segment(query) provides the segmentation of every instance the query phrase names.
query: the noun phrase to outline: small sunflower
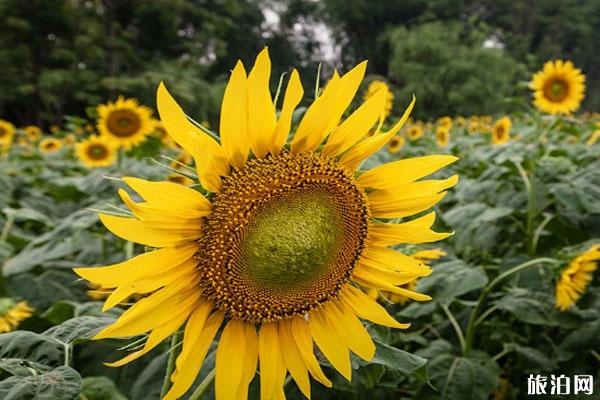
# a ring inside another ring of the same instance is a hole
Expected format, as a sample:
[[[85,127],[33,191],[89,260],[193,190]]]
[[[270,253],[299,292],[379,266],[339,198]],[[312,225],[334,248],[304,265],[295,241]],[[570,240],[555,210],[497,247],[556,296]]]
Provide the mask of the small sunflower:
[[[361,289],[374,288],[402,294],[415,300],[426,300],[430,297],[400,287],[431,272],[428,267],[390,247],[402,243],[416,244],[441,240],[450,235],[432,231],[435,215],[432,211],[418,218],[406,219],[434,206],[457,181],[457,175],[443,180],[419,180],[457,160],[456,156],[440,155],[403,159],[359,173],[361,162],[381,149],[400,131],[414,104],[414,99],[400,120],[390,130],[367,137],[367,132],[380,120],[387,98],[380,90],[342,121],[342,117],[350,105],[366,72],[366,61],[342,76],[335,74],[318,98],[308,107],[289,142],[292,116],[304,93],[297,70],[291,72],[278,118],[269,88],[271,65],[266,48],[259,54],[249,74],[239,60],[224,91],[218,141],[193,125],[162,83],[156,96],[160,116],[170,136],[194,157],[200,185],[211,194],[206,196],[194,189],[170,182],[153,182],[128,176],[121,179],[144,200],[136,203],[124,188],[118,192],[135,217],[131,218],[100,214],[100,219],[116,236],[157,249],[113,266],[74,269],[82,278],[114,290],[103,306],[108,310],[134,293],[149,294],[126,311],[115,323],[98,333],[95,339],[133,336],[150,332],[143,348],[110,365],[117,367],[144,355],[185,324],[181,351],[170,379],[173,384],[163,400],[174,400],[184,395],[194,381],[218,332],[215,367],[216,400],[247,399],[249,384],[259,366],[261,398],[265,400],[285,398],[283,387],[288,371],[304,395],[310,399],[310,376],[329,388],[332,384],[320,368],[312,343],[348,381],[352,374],[350,350],[367,361],[374,357],[375,345],[359,318],[395,328],[406,328],[408,324],[399,323]]]
[[[449,129],[441,126],[438,126],[435,131],[437,144],[441,147],[445,147],[448,146],[450,139],[450,133]]]
[[[449,116],[445,116],[438,119],[437,123],[439,127],[441,127],[445,128],[449,130],[452,128],[453,122],[451,117]]]
[[[25,300],[17,303],[13,298],[5,297],[0,299],[0,333],[6,333],[15,330],[22,321],[32,316],[34,311]]]
[[[508,142],[510,138],[510,130],[512,126],[512,122],[508,116],[504,116],[495,122],[492,129],[492,144],[503,144]]]
[[[89,168],[106,167],[112,165],[117,158],[117,152],[112,142],[101,136],[91,136],[76,145],[76,154],[80,162]]]
[[[389,87],[387,83],[381,80],[373,80],[369,85],[366,91],[363,96],[364,102],[380,90],[384,92],[385,101],[383,115],[386,119],[390,114],[392,110],[393,106],[394,96]]]
[[[413,141],[417,140],[423,136],[424,132],[423,127],[419,124],[413,124],[408,128],[406,132],[406,136],[412,141]]]
[[[579,107],[585,95],[585,77],[579,69],[575,68],[574,64],[570,61],[555,60],[546,62],[542,70],[533,75],[530,87],[534,92],[534,105],[541,111],[550,114],[570,114],[576,111]]]
[[[34,142],[39,141],[42,135],[42,131],[38,126],[32,125],[30,125],[23,128],[28,138],[31,142]]]
[[[394,154],[398,153],[402,148],[405,144],[405,140],[404,136],[400,135],[397,135],[394,137],[388,142],[387,149],[389,153]]]
[[[0,119],[0,144],[8,143],[11,142],[13,137],[15,133],[15,128],[13,124],[5,120]]]
[[[49,154],[54,153],[60,150],[63,146],[63,144],[61,140],[56,138],[48,138],[41,140],[38,146],[38,148],[42,154]]]
[[[592,246],[586,251],[572,260],[567,267],[562,273],[556,285],[555,291],[556,307],[562,311],[565,311],[571,307],[582,297],[586,290],[589,283],[593,279],[592,272],[597,269],[597,261],[600,260],[600,244]]]
[[[99,117],[97,128],[101,135],[115,144],[115,146],[121,146],[126,149],[130,149],[144,141],[148,135],[155,131],[155,127],[152,121],[150,109],[144,106],[140,106],[136,99],[126,99],[120,96],[115,103],[109,102],[106,104],[99,105],[97,109]]]

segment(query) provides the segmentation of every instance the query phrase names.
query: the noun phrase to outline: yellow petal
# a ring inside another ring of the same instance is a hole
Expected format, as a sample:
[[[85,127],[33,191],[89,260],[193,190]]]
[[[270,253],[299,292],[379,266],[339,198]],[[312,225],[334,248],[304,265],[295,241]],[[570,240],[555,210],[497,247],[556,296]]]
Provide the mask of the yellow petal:
[[[245,346],[244,351],[244,356],[242,360],[242,373],[241,380],[236,392],[235,399],[244,400],[248,399],[248,387],[256,372],[258,356],[258,340],[256,330],[254,324],[245,323],[244,326]]]
[[[298,72],[295,68],[291,74],[284,97],[283,104],[273,135],[272,141],[271,152],[274,155],[279,153],[283,148],[288,138],[292,120],[293,112],[301,100],[304,93]]]
[[[384,189],[388,189],[396,187],[401,184],[412,182],[416,180],[431,174],[440,169],[458,160],[457,157],[449,155],[432,155],[428,156],[418,157],[400,160],[382,165],[372,169],[364,173],[358,177],[357,181],[363,188]]]
[[[285,367],[279,343],[279,335],[276,323],[262,323],[259,333],[258,338],[260,369],[260,396],[261,400],[271,400],[280,376],[282,369],[284,375],[286,374]]]
[[[408,222],[398,224],[390,223],[371,223],[369,228],[370,242],[380,246],[387,246],[399,244],[418,244],[438,241],[446,238],[452,235],[452,233],[438,233],[430,229],[435,220],[435,212],[430,212],[424,216]]]
[[[349,354],[347,346],[332,334],[332,330],[328,325],[326,320],[319,309],[314,309],[309,314],[309,326],[311,334],[317,345],[321,351],[330,362],[335,369],[338,370],[349,382],[351,379],[351,367]]]
[[[350,148],[366,135],[371,127],[377,122],[382,113],[386,97],[384,90],[379,90],[365,102],[340,125],[331,134],[323,150],[323,154],[327,157],[333,157],[343,153]]]
[[[271,71],[271,63],[269,58],[268,49],[264,48],[257,57],[253,68],[248,77],[248,132],[252,151],[256,157],[263,158],[269,151],[271,147],[273,139],[273,134],[276,124],[276,120],[275,109],[270,92],[269,83]]]
[[[353,275],[353,279],[364,286],[383,290],[402,295],[411,299],[418,301],[425,301],[432,300],[430,296],[412,291],[404,288],[398,287],[375,275],[365,269],[355,269]]]
[[[212,138],[190,122],[183,111],[171,96],[162,82],[160,83],[157,93],[157,106],[162,121],[168,133],[174,140],[194,157],[196,167],[200,181],[205,188],[212,192],[218,192],[220,188],[221,182],[220,176],[227,175],[228,171],[227,159],[222,147]]]
[[[339,79],[335,79],[335,76],[327,86],[321,97],[310,106],[298,127],[292,143],[292,152],[296,153],[310,151],[314,151],[323,141],[326,137],[338,124],[341,117],[352,101],[365,74],[367,62],[363,61]]]
[[[318,381],[327,387],[331,387],[332,385],[331,381],[325,376],[313,352],[313,342],[308,323],[303,317],[296,317],[289,320],[285,320],[280,323],[291,325],[290,330],[292,334],[299,351],[302,356],[306,366],[313,377]]]
[[[374,265],[367,260],[361,260],[353,271],[353,275],[356,274],[359,278],[364,277],[363,272],[371,276],[375,276],[379,279],[396,286],[399,285],[403,285],[414,280],[418,277],[430,275],[431,269],[426,273],[419,274],[400,272],[395,271],[385,268],[381,268],[376,265]]]
[[[149,277],[158,275],[163,272],[176,267],[192,257],[197,252],[197,244],[193,243],[177,247],[170,247],[142,254],[124,262],[108,266],[88,268],[75,268],[74,272],[85,279],[98,284],[115,286],[122,285]]]
[[[209,308],[205,306],[202,308],[198,308],[190,318],[186,325],[183,342],[182,351],[176,361],[176,369],[171,378],[173,385],[162,400],[175,400],[182,396],[190,387],[195,380],[200,370],[209,348],[218,330],[222,323],[224,316],[223,312],[218,311],[206,318]]]
[[[390,140],[391,140],[402,127],[409,116],[414,106],[416,100],[414,96],[411,102],[405,111],[403,115],[396,125],[387,132],[375,135],[364,140],[353,147],[343,154],[339,161],[340,164],[343,165],[352,170],[356,170],[362,161],[378,151]]]
[[[210,211],[193,210],[182,208],[176,208],[176,206],[169,204],[165,204],[159,205],[155,203],[142,202],[136,203],[124,189],[119,189],[118,193],[122,200],[138,219],[150,221],[176,222],[192,224],[202,224],[201,218],[210,214]]]
[[[403,273],[411,274],[415,276],[424,276],[430,274],[430,268],[420,261],[410,256],[405,255],[395,250],[386,247],[374,246],[368,246],[365,250],[361,258],[361,262],[364,262],[373,267],[384,268]]]
[[[242,383],[242,378],[244,367],[245,349],[246,343],[245,326],[245,321],[234,319],[229,321],[223,330],[217,349],[216,358],[216,368],[215,385],[216,399],[221,400],[236,400],[235,397],[238,386]]]
[[[345,343],[355,354],[367,361],[372,359],[375,351],[375,347],[367,331],[353,313],[347,313],[345,307],[343,310],[333,302],[329,302],[321,310],[323,315],[328,323],[327,325],[336,333],[335,336]]]
[[[132,177],[123,177],[122,180],[150,204],[154,206],[161,206],[165,208],[170,205],[172,209],[184,209],[187,215],[196,212],[210,212],[211,208],[210,201],[197,191],[188,187],[174,183],[164,181],[158,182],[154,182]]]
[[[99,218],[106,228],[116,235],[126,240],[146,245],[152,247],[168,247],[196,240],[201,236],[201,226],[193,226],[181,225],[173,223],[157,223],[150,221],[142,221],[134,218],[120,217],[104,214],[99,214]]]
[[[310,388],[310,384],[307,367],[293,337],[291,329],[291,325],[285,320],[279,323],[279,337],[281,349],[284,349],[283,353],[283,357],[286,367],[297,384],[303,394],[309,399],[311,398]]]
[[[341,294],[341,301],[357,315],[362,318],[377,324],[394,328],[405,329],[411,325],[397,322],[393,317],[389,315],[387,311],[373,299],[359,289],[347,284]]]
[[[229,81],[225,89],[221,108],[220,119],[220,135],[223,148],[231,165],[239,169],[244,165],[247,159],[249,151],[248,120],[248,84],[244,67],[241,61],[238,61],[232,73]]]

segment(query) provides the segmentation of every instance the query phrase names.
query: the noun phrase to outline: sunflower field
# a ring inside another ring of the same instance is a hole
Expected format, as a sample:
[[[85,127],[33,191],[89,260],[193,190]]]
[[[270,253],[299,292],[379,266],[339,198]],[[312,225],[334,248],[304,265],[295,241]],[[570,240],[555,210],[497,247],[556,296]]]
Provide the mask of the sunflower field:
[[[223,85],[201,87],[219,95],[215,103],[190,101],[190,92],[170,81],[153,80],[155,102],[118,91],[76,115],[64,114],[54,123],[23,125],[0,114],[0,400],[155,400],[406,399],[434,400],[593,399],[600,391],[600,114],[582,108],[588,88],[596,85],[572,60],[547,59],[503,100],[511,111],[491,113],[483,99],[479,114],[427,114],[432,86],[423,82],[426,106],[419,107],[419,84],[411,97],[393,77],[370,72],[366,60],[341,69],[309,69],[283,62],[276,48],[263,47],[249,58],[241,57],[225,67]],[[437,36],[438,22],[423,26],[420,34]],[[401,26],[390,35],[410,34]],[[474,108],[480,100],[472,100],[464,110]],[[412,66],[406,63],[402,72],[410,75]],[[399,47],[415,45],[410,37]]]

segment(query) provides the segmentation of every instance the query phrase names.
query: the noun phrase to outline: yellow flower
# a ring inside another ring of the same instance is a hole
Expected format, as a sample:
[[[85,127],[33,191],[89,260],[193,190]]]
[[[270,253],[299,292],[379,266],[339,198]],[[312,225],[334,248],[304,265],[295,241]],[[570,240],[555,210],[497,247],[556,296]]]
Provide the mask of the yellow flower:
[[[41,138],[42,134],[42,130],[38,127],[33,125],[30,125],[23,128],[29,140],[33,142],[37,141]]]
[[[576,111],[579,107],[585,95],[585,77],[580,70],[575,67],[571,61],[554,60],[546,62],[542,70],[534,74],[530,87],[534,92],[534,104],[540,111],[551,114],[570,114]]]
[[[456,116],[458,117],[455,117],[454,121],[458,127],[463,127],[465,126],[467,121],[464,117],[460,116]]]
[[[443,118],[438,119],[438,126],[441,127],[445,128],[449,130],[451,129],[453,122],[452,123],[452,118],[448,116],[441,117]]]
[[[407,129],[406,136],[412,141],[416,140],[423,136],[424,132],[422,126],[419,124],[413,124]]]
[[[38,146],[38,148],[42,154],[49,154],[54,153],[60,150],[63,146],[63,144],[61,140],[56,138],[48,138],[41,140]]]
[[[94,135],[81,142],[76,145],[76,154],[80,162],[89,168],[106,167],[114,164],[117,158],[117,151],[113,143],[101,136]]]
[[[405,140],[404,136],[400,135],[397,135],[389,141],[388,146],[387,144],[387,149],[389,153],[394,154],[398,153],[400,150],[405,144]]]
[[[57,125],[51,125],[49,129],[52,134],[55,134],[59,132],[60,131],[60,127]]]
[[[6,297],[4,298],[0,298],[0,333],[6,333],[15,330],[22,321],[33,315],[34,310],[30,307],[26,301],[16,302],[11,298]]]
[[[592,146],[600,137],[600,129],[599,129],[595,131],[594,131],[587,141],[586,140],[586,144],[589,146]]]
[[[115,146],[121,146],[127,150],[139,144],[145,140],[147,135],[151,134],[155,129],[151,117],[151,110],[144,106],[140,106],[136,99],[126,99],[119,97],[116,102],[109,102],[106,104],[99,105],[97,109],[99,117],[97,128],[101,135],[108,140],[114,143]]]
[[[600,258],[600,244],[592,246],[586,251],[571,261],[566,269],[562,273],[556,285],[556,290],[555,294],[556,302],[556,307],[562,311],[566,310],[573,306],[584,294],[590,281],[592,280],[592,272],[597,269],[597,262]]]
[[[505,116],[497,120],[492,129],[492,144],[503,144],[508,142],[510,138],[510,130],[512,126],[512,122],[508,116]]]
[[[399,287],[431,272],[429,267],[391,248],[395,244],[433,242],[449,236],[430,229],[436,217],[433,211],[413,220],[403,219],[429,209],[458,181],[456,176],[441,180],[418,180],[457,160],[456,156],[438,155],[398,160],[363,172],[356,171],[362,161],[380,150],[400,131],[414,104],[414,99],[402,117],[390,130],[366,138],[368,130],[378,122],[385,106],[385,93],[379,91],[341,122],[366,72],[365,61],[342,76],[335,74],[318,99],[308,107],[288,144],[293,112],[303,97],[303,88],[296,69],[290,75],[280,113],[276,113],[269,88],[271,64],[266,48],[259,54],[249,75],[239,60],[226,87],[220,113],[219,142],[191,123],[162,83],[158,89],[157,106],[162,120],[170,136],[194,157],[200,185],[211,193],[207,197],[195,189],[170,182],[153,182],[128,176],[121,179],[144,200],[136,203],[124,189],[118,192],[135,217],[131,218],[100,214],[100,219],[109,230],[124,239],[158,249],[108,267],[74,269],[86,280],[115,289],[103,307],[107,311],[135,292],[149,295],[129,309],[112,325],[99,332],[95,339],[133,336],[149,332],[145,347],[110,365],[119,366],[140,357],[185,324],[183,343],[165,400],[180,398],[191,386],[218,331],[223,327],[217,344],[215,386],[216,400],[248,398],[248,386],[259,364],[262,400],[284,398],[283,386],[288,370],[304,395],[310,397],[309,375],[327,387],[332,385],[319,366],[313,347],[313,341],[335,369],[349,380],[351,376],[350,350],[367,361],[374,356],[375,346],[359,318],[395,328],[405,328],[364,292],[361,287],[385,290],[419,300],[429,300],[428,296]],[[403,217],[402,223],[380,221]]]
[[[385,104],[383,110],[383,115],[386,119],[390,114],[392,110],[393,106],[394,96],[389,87],[387,83],[381,80],[373,80],[369,85],[366,91],[363,96],[363,100],[366,101],[376,93],[381,90],[385,98]]]
[[[77,141],[74,134],[67,134],[63,139],[63,144],[68,147],[69,147],[75,144]]]
[[[13,124],[5,120],[0,119],[0,144],[6,143],[10,143],[11,142],[15,132],[15,128]]]
[[[435,131],[436,135],[436,141],[439,147],[444,147],[448,146],[450,139],[450,134],[449,129],[441,126],[438,126]]]

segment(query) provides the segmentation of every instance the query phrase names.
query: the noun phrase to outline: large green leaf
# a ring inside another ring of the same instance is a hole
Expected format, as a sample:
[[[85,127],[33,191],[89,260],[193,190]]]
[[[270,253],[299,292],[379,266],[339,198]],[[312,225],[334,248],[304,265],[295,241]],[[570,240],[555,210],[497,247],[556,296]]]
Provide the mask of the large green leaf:
[[[81,391],[82,383],[81,377],[77,371],[69,367],[63,366],[41,374],[27,377],[16,376],[8,378],[0,382],[0,397],[4,400],[74,400],[78,398]]]
[[[402,373],[406,375],[411,375],[413,374],[423,381],[427,381],[427,377],[425,367],[427,360],[423,358],[379,341],[375,339],[376,349],[376,354],[370,363],[380,364],[393,371]]]
[[[25,331],[16,331],[5,334],[0,334],[0,358],[11,358],[24,359],[51,366],[58,366],[63,364],[65,358],[63,345],[52,338],[36,333]]]
[[[417,288],[419,292],[425,293],[431,296],[437,301],[443,303],[449,303],[459,296],[484,287],[488,283],[488,279],[483,269],[478,266],[471,266],[466,264],[460,260],[455,260],[436,264],[431,275],[420,280]]]
[[[70,319],[59,325],[53,327],[44,332],[44,335],[65,344],[71,344],[89,340],[101,330],[114,322],[115,318],[107,317],[82,316]]]

